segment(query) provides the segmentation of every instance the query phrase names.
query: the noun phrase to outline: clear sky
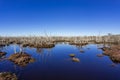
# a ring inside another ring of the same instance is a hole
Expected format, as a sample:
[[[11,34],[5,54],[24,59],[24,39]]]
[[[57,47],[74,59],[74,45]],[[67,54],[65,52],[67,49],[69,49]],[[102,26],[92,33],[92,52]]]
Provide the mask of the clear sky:
[[[76,35],[74,36],[83,35],[98,35],[99,33],[102,34],[100,35],[109,33],[118,34],[120,33],[120,0],[0,0],[0,35],[7,36],[11,36],[30,35],[45,35],[45,31],[48,35],[54,35],[71,36]]]

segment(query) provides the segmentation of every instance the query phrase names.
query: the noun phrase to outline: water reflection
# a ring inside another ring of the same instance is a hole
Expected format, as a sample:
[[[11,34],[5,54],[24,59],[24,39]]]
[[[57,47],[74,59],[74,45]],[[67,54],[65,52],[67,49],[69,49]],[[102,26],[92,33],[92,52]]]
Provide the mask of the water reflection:
[[[17,64],[17,66],[15,63],[8,60],[7,59],[0,62],[0,71],[10,71],[11,72],[16,73],[16,74],[20,80],[41,80],[39,79],[46,80],[50,79],[52,80],[75,80],[73,79],[80,80],[90,80],[88,79],[95,80],[113,80],[113,78],[112,77],[116,77],[117,79],[120,79],[120,78],[118,75],[117,77],[116,76],[120,71],[114,66],[118,66],[119,69],[119,64],[117,64],[114,62],[112,62],[112,59],[104,55],[102,50],[97,48],[101,48],[104,46],[102,45],[98,45],[92,44],[84,46],[79,45],[79,46],[72,45],[58,44],[53,48],[41,48],[27,47],[23,47],[20,45],[16,45],[16,54],[20,52],[21,53],[26,53],[36,60],[35,61],[35,62],[27,64],[23,67]],[[5,51],[7,52],[6,57],[7,58],[14,54],[13,45],[5,47],[1,48],[0,47],[1,51]],[[106,74],[104,74],[97,73],[101,71]],[[102,77],[100,77],[105,75],[106,77],[107,78]],[[78,53],[83,53],[82,52],[86,54],[80,54]],[[110,66],[115,67],[116,68],[112,68]],[[112,71],[111,73],[108,71],[110,70]],[[114,70],[116,70],[116,74],[114,71]],[[90,76],[95,76],[94,78]],[[66,60],[66,59],[70,59],[71,60]],[[76,62],[80,62],[81,63],[76,63]],[[8,69],[6,70],[6,66]],[[108,75],[110,73],[110,75],[109,77]],[[72,49],[75,48],[77,49]],[[98,58],[101,57],[103,58]],[[85,76],[82,75],[84,74]],[[96,56],[97,54],[97,58]],[[107,65],[111,65],[109,66]],[[111,77],[111,75],[113,76]],[[72,53],[74,54],[71,54]],[[20,54],[19,55],[20,57]],[[7,67],[8,66],[10,67]],[[59,76],[59,79],[58,78]]]
[[[36,52],[40,54],[43,53],[44,49],[43,51],[43,48],[36,48]]]

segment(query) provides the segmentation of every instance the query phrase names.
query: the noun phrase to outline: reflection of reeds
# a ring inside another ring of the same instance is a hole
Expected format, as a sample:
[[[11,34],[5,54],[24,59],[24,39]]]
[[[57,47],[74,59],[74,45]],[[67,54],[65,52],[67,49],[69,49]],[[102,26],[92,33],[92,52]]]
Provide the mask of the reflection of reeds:
[[[49,48],[48,50],[47,48],[47,52],[45,58],[45,64],[47,62],[48,58],[52,55],[51,50],[53,50]]]
[[[38,52],[37,57],[38,62],[39,61],[43,61],[42,62],[46,63],[48,59],[52,54],[52,52],[51,54],[52,48],[37,48],[36,51],[37,54]]]
[[[105,55],[101,54],[97,54],[98,57],[103,57]]]
[[[16,44],[14,44],[14,53],[17,53],[16,48]]]

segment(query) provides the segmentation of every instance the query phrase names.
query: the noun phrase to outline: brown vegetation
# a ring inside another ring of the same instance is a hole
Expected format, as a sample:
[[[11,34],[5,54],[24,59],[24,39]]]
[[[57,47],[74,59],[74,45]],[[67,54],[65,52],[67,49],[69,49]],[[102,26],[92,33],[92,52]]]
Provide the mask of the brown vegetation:
[[[105,49],[103,54],[109,56],[112,61],[116,63],[120,63],[120,45],[114,45],[109,48],[107,48]]]
[[[80,62],[79,58],[77,58],[76,59],[75,54],[69,54],[69,55],[71,58],[73,62]]]
[[[31,63],[35,61],[36,60],[29,55],[30,54],[24,53],[15,53],[17,54],[12,54],[8,59],[16,64],[20,66],[25,66],[29,63]]]
[[[75,57],[75,54],[69,54],[70,57]]]
[[[48,37],[47,35],[46,37],[38,36],[22,37],[0,37],[0,46],[3,46],[11,44],[22,44],[24,48],[25,47],[29,46],[31,47],[46,48],[50,48],[54,47],[56,43],[61,42],[67,42],[71,45],[78,45],[76,46],[82,45],[86,45],[90,43],[101,44],[120,44],[120,35],[116,35],[108,34],[110,35],[98,36],[82,36],[70,37],[54,36]]]
[[[0,52],[0,57],[4,56],[5,55],[7,54],[4,52]]]
[[[80,62],[79,58],[77,58],[73,57],[72,60],[74,62]]]
[[[16,75],[12,73],[8,72],[1,72],[0,75],[0,80],[18,80]]]

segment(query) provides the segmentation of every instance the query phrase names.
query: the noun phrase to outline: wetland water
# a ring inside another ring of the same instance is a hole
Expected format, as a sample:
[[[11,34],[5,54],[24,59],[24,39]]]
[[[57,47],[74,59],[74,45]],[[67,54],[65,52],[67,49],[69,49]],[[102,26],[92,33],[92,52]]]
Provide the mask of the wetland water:
[[[17,65],[10,61],[5,58],[7,58],[12,54],[14,53],[14,49],[13,49],[15,45],[11,45],[3,47],[2,50],[6,52],[7,52],[6,56],[0,59],[0,72],[12,72],[16,74],[19,80],[120,80],[120,66],[118,63],[115,67],[111,66],[113,63],[108,56],[100,57],[97,56],[97,54],[100,54],[104,52],[100,49],[98,49],[97,45],[93,44],[90,44],[82,47],[77,47],[73,45],[63,44],[57,44],[54,48],[48,49],[40,49],[32,48],[28,47],[24,48],[24,51],[29,54],[34,58],[35,58],[35,62],[29,64],[23,67]],[[81,61],[79,62],[73,62],[70,56],[68,55],[73,54],[71,53],[75,54],[75,58],[76,57]],[[19,47],[20,46],[16,45],[17,51],[19,51]],[[81,48],[84,52],[80,52]]]

